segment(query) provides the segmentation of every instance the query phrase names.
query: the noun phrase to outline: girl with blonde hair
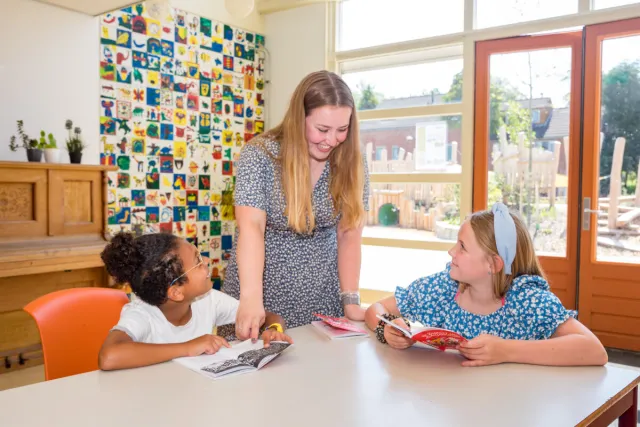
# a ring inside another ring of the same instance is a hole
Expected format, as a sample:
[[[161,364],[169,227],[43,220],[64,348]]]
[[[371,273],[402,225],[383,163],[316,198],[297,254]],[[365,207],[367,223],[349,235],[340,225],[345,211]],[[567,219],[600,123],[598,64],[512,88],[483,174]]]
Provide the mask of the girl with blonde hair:
[[[537,259],[529,232],[518,216],[510,213],[505,205],[497,203],[492,210],[473,213],[461,226],[456,244],[449,252],[452,259],[444,271],[415,281],[406,288],[398,287],[393,295],[371,306],[366,313],[366,326],[375,330],[379,340],[397,349],[406,349],[414,343],[398,331],[378,320],[377,314],[406,328],[410,325],[407,319],[427,325],[456,331],[468,340],[458,346],[460,353],[467,358],[462,365],[479,366],[509,362],[548,365],[604,365],[607,361],[607,353],[596,336],[576,319],[577,312],[565,309],[557,297],[552,293]]]
[[[353,96],[345,82],[336,73],[317,71],[304,78],[293,93],[288,110],[281,124],[250,141],[243,149],[236,166],[235,204],[236,238],[224,279],[223,291],[241,301],[236,318],[236,335],[242,339],[257,337],[265,318],[265,310],[279,313],[290,328],[307,324],[314,320],[313,313],[348,317],[355,320],[364,320],[364,310],[360,307],[358,290],[361,259],[361,238],[365,212],[368,208],[368,172],[360,147],[358,124]]]

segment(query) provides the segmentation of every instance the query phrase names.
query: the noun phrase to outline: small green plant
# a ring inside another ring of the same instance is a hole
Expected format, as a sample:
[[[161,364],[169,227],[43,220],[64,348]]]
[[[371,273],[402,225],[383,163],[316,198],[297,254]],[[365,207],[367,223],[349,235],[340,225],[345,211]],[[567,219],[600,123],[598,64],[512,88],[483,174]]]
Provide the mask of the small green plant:
[[[73,122],[70,120],[66,120],[65,127],[69,133],[69,137],[66,142],[66,147],[69,153],[79,153],[83,151],[86,147],[83,143],[81,137],[81,128],[77,127],[73,128]]]
[[[47,137],[48,141],[45,148],[52,149],[53,149],[57,148],[57,142],[55,138],[52,133],[49,133]]]
[[[17,120],[17,129],[21,144],[16,143],[17,139],[15,135],[11,136],[9,146],[10,150],[15,152],[20,148],[24,148],[25,150],[32,149],[42,149],[37,139],[32,139],[25,133],[23,128],[24,124],[23,120]]]

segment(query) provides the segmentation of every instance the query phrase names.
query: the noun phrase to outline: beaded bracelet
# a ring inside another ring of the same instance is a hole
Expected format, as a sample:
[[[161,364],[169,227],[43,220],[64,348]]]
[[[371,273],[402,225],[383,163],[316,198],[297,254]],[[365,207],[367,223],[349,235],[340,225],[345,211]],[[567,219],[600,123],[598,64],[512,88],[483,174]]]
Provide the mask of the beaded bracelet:
[[[381,320],[380,320],[375,330],[376,338],[382,343],[386,345],[387,341],[384,336],[384,328],[387,324]],[[408,329],[410,329],[410,323],[405,319],[400,316],[393,315],[388,313],[380,315],[389,321],[392,321],[399,318],[404,321]]]

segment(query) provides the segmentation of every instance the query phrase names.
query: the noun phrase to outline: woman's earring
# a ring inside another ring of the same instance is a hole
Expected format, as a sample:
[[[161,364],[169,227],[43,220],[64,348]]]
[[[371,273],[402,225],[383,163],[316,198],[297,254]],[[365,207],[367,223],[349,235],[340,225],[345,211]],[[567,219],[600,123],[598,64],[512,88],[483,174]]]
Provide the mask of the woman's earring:
[[[489,276],[493,275],[492,274],[491,270],[489,270],[488,273]]]

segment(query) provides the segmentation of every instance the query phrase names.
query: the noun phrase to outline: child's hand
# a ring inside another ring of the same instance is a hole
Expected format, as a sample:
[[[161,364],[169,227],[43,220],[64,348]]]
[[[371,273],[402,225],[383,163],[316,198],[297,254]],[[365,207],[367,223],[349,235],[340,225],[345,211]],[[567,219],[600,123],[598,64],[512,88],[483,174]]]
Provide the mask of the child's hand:
[[[264,331],[262,335],[262,339],[264,343],[264,347],[269,347],[271,341],[283,341],[288,343],[293,344],[292,338],[285,334],[272,329],[269,329]]]
[[[387,325],[384,329],[384,336],[389,346],[396,349],[405,349],[410,347],[413,345],[413,341],[409,338],[404,335],[399,331],[392,327]],[[406,323],[401,319],[395,319],[393,322],[400,326],[401,328],[406,329],[407,327]]]
[[[227,341],[223,337],[208,334],[189,341],[185,343],[187,347],[187,354],[189,357],[198,356],[202,354],[215,354],[220,348],[225,347],[229,348],[231,347]]]
[[[463,362],[462,365],[471,367],[498,364],[505,362],[506,358],[504,354],[503,345],[505,340],[496,336],[486,334],[482,334],[471,340],[461,343],[458,348],[461,354],[469,360]]]

